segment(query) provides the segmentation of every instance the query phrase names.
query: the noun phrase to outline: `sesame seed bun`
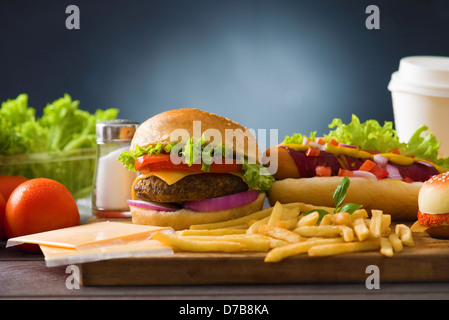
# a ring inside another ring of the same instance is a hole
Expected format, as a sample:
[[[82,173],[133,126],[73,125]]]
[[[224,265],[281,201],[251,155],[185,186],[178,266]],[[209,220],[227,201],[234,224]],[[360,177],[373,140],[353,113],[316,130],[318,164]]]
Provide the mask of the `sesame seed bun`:
[[[426,231],[432,236],[438,238],[449,238],[449,171],[435,176],[434,176],[425,182],[421,188],[419,193],[418,200],[419,205],[418,220],[420,224],[428,228]]]
[[[150,145],[154,146],[161,142],[162,148],[171,143],[179,143],[184,139],[185,141],[191,138],[195,140],[200,138],[206,132],[205,138],[207,143],[213,143],[222,144],[233,148],[234,154],[243,155],[250,159],[259,160],[261,156],[255,136],[245,127],[227,118],[211,113],[194,108],[183,108],[166,111],[158,114],[148,119],[139,126],[134,135],[131,145],[131,149],[134,150],[135,146],[146,147]],[[215,141],[216,136],[220,136],[221,141]],[[179,136],[178,133],[185,133],[186,137]],[[230,138],[227,140],[228,134]]]
[[[449,213],[449,171],[441,174],[434,176],[428,180],[424,183],[420,190],[418,199],[419,203],[419,209],[421,212],[433,214],[445,213]]]

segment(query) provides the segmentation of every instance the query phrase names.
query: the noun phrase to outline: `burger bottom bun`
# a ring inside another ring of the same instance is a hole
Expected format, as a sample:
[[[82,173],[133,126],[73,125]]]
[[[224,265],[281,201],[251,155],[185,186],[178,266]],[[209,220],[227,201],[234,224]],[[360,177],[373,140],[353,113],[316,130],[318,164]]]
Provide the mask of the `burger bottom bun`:
[[[175,230],[180,230],[187,229],[192,225],[219,222],[234,219],[245,216],[258,211],[262,210],[262,209],[266,194],[261,192],[256,200],[246,205],[232,209],[210,212],[199,212],[183,209],[171,212],[150,210],[145,209],[138,207],[130,206],[130,209],[132,217],[132,222],[136,224],[172,227]]]
[[[429,235],[435,238],[445,239],[449,238],[449,225],[444,225],[446,226],[439,226],[431,227],[426,230]]]
[[[407,183],[398,180],[386,179],[375,181],[371,179],[358,177],[351,177],[349,187],[343,203],[352,203],[361,204],[369,213],[373,209],[381,210],[386,214],[390,214],[393,220],[416,220],[418,209],[418,197],[419,191],[423,183],[419,182]],[[284,203],[301,202],[318,206],[322,206],[335,207],[333,196],[336,188],[344,177],[320,177],[278,180],[273,183],[268,195],[270,205],[274,205],[277,201]]]

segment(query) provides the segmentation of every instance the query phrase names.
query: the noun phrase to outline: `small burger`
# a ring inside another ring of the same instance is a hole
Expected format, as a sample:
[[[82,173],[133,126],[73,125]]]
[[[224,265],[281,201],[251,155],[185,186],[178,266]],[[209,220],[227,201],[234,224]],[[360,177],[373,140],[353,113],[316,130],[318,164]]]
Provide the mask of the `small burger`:
[[[434,176],[424,183],[419,192],[418,203],[419,201],[418,221],[412,226],[412,231],[422,231],[426,230],[432,237],[439,238],[449,238],[449,172],[445,172]]]
[[[186,229],[195,224],[211,223],[241,217],[262,209],[266,192],[271,186],[273,179],[265,168],[259,164],[260,152],[255,137],[249,130],[237,123],[221,116],[191,108],[186,108],[167,111],[154,116],[139,126],[131,143],[130,151],[121,154],[119,160],[126,168],[140,173],[132,186],[132,198],[128,201],[133,223],[162,226],[169,226],[176,230]]]

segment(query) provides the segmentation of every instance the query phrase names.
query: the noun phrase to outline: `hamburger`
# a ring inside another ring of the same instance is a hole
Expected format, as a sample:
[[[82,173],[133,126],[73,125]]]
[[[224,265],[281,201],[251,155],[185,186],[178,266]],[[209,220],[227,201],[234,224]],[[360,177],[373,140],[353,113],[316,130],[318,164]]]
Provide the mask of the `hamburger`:
[[[418,198],[419,206],[419,210],[417,215],[418,220],[412,228],[412,231],[427,231],[432,237],[439,238],[449,238],[449,172],[445,172],[434,176],[425,182],[420,189]]]
[[[156,115],[145,121],[138,127],[131,143],[130,150],[121,154],[119,160],[126,168],[140,173],[134,182],[132,188],[132,199],[128,200],[133,223],[162,226],[169,226],[176,230],[186,229],[192,225],[217,222],[244,216],[262,209],[266,192],[271,186],[273,179],[266,169],[259,164],[260,152],[255,137],[248,129],[229,119],[218,115],[192,108],[186,108],[167,111]]]

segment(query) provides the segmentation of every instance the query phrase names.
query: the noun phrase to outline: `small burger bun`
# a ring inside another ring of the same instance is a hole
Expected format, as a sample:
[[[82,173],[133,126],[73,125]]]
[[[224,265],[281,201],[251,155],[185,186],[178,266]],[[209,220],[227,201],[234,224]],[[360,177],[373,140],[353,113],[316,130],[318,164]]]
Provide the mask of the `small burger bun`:
[[[434,176],[424,183],[419,192],[418,201],[419,205],[418,220],[419,224],[427,228],[426,230],[429,235],[436,238],[449,238],[449,171],[435,176]]]

